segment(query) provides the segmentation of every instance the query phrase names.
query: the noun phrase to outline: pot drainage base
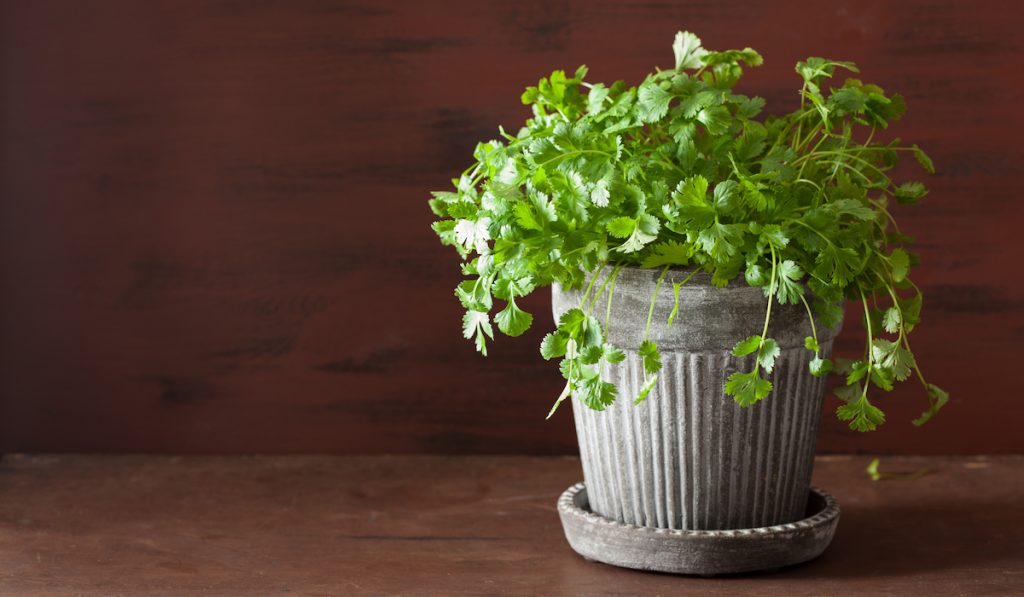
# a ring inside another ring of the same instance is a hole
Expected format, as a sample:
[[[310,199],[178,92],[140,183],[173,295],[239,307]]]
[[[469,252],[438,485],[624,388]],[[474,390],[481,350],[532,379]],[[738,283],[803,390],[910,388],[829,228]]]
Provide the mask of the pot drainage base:
[[[833,539],[840,514],[838,503],[831,495],[817,488],[811,488],[806,517],[800,521],[767,527],[733,530],[678,530],[644,527],[614,521],[590,511],[585,485],[579,482],[565,491],[558,500],[558,509],[567,540],[572,548],[584,558],[622,567],[679,574],[716,575],[774,569],[808,561],[821,555]]]

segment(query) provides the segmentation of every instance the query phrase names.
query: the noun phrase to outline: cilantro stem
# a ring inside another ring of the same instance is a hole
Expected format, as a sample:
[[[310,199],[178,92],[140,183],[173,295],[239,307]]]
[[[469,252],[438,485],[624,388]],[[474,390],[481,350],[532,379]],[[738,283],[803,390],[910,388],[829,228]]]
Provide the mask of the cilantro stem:
[[[834,166],[833,173],[830,177],[832,180],[838,173],[840,167],[842,167],[849,171],[858,175],[869,185],[873,184],[873,181],[862,172],[851,165],[839,159],[835,159],[826,163]]]
[[[672,168],[683,174],[684,176],[688,176],[690,173],[679,166],[664,159],[659,159],[658,162],[665,166]]]
[[[853,151],[849,151],[844,148],[843,151],[836,151],[828,150],[813,152],[794,160],[793,164],[811,159],[815,156],[834,155],[848,157],[861,163],[875,171],[891,185],[892,181],[887,174],[872,163],[855,155]],[[853,171],[858,173],[866,180],[871,182],[871,180],[854,168]],[[844,163],[842,164],[849,167],[850,166]]]
[[[615,287],[619,273],[621,272],[622,265],[618,265],[611,275],[612,279],[607,302],[604,328],[607,341],[607,335],[609,330],[610,320],[610,315]]]
[[[671,265],[666,265],[662,271],[657,281],[655,289],[652,296],[643,337],[644,342],[648,339],[649,331],[651,323],[656,300],[661,286],[666,275]]]
[[[815,228],[798,219],[792,221],[803,226],[808,229],[814,232],[831,246],[835,246],[831,239],[826,236]]]
[[[794,181],[797,183],[804,183],[808,184],[812,186],[822,193],[824,192],[821,186],[814,182],[810,180],[802,178],[799,178]]]
[[[899,304],[898,297],[891,285],[886,284],[886,288],[893,300],[895,307],[900,310],[900,332],[897,342],[902,343],[905,349],[912,354],[913,352],[910,346],[908,335],[905,330],[904,318],[902,308]],[[915,359],[912,367],[925,390],[929,389],[929,385],[926,380]],[[929,391],[929,399],[931,402],[931,394]]]
[[[868,197],[868,201],[883,213],[886,217],[892,224],[896,232],[900,234],[900,230],[897,221],[880,201],[869,198]],[[880,229],[884,232],[884,228],[879,225]]]
[[[864,144],[864,148],[869,148],[877,129],[875,126],[872,126],[869,134]]]
[[[867,336],[867,354],[868,368],[866,373],[862,391],[862,399],[866,399],[866,394],[870,381],[874,362],[872,349],[873,343],[873,334],[868,304],[862,289],[860,293],[864,311]]]
[[[921,370],[917,364],[915,358],[913,368],[923,387],[927,390],[929,389],[929,385],[925,379]],[[909,339],[906,335],[902,337],[902,342],[905,348],[908,352],[913,353],[909,343]]]
[[[814,126],[806,137],[801,141],[798,137],[797,142],[798,140],[795,150],[799,151],[807,146],[817,133],[822,132],[824,126],[823,124],[819,124]],[[825,135],[821,138],[824,139]]]
[[[812,336],[816,346],[820,347],[818,343],[818,336],[816,330],[816,326],[813,314],[809,305],[802,292],[798,296],[803,304],[808,315],[809,320],[812,332]],[[816,355],[820,352],[816,349],[815,353]]]
[[[590,282],[581,300],[579,307],[581,310],[585,306],[591,290],[600,274],[603,270],[607,263],[607,261],[601,263],[600,267],[596,270],[592,277]]]
[[[613,155],[599,150],[586,149],[582,150],[575,150],[558,155],[535,165],[539,168],[545,166],[554,161],[582,154],[593,153],[605,156],[610,158],[614,157]]]
[[[774,247],[773,245],[769,245],[772,261],[772,265],[766,313],[757,353],[759,356],[764,344],[768,329],[771,316],[772,307],[775,297],[775,291],[777,279],[777,259]],[[760,364],[760,359],[756,358],[753,373],[757,375]]]
[[[899,340],[902,340],[905,336],[905,332],[902,309],[900,306],[898,297],[893,288],[889,284],[885,284],[886,289],[893,301],[893,306],[900,312]]]
[[[605,279],[595,295],[591,301],[590,306],[587,310],[587,313],[590,314],[596,306],[601,297],[604,293],[606,287],[622,266],[617,264]]]
[[[679,289],[688,282],[701,270],[699,269],[695,269],[679,283],[673,283],[674,301],[674,305],[667,322],[669,326],[671,326],[678,312],[679,306]]]

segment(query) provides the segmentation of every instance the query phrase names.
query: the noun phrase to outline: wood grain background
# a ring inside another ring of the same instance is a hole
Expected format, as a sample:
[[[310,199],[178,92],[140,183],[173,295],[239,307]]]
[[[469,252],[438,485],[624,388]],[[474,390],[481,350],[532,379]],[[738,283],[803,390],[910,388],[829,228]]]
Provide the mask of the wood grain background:
[[[573,453],[576,444],[567,410],[549,423],[542,419],[561,386],[556,368],[536,356],[544,324],[519,339],[500,338],[487,360],[460,337],[459,308],[450,291],[459,278],[454,253],[436,244],[426,197],[465,167],[475,142],[495,137],[498,123],[514,130],[528,114],[517,100],[522,88],[553,69],[589,64],[593,80],[637,80],[654,65],[669,66],[673,32],[692,29],[712,48],[755,46],[767,61],[744,80],[742,91],[767,97],[770,109],[791,110],[797,102],[794,63],[810,54],[855,60],[867,79],[906,96],[910,109],[897,132],[929,149],[941,170],[923,207],[899,212],[924,257],[916,277],[926,291],[925,320],[914,336],[924,369],[955,396],[947,411],[924,430],[908,424],[924,403],[921,391],[909,384],[882,400],[891,420],[879,433],[859,436],[827,417],[820,448],[828,452],[968,453],[1021,451],[1024,407],[1016,382],[1024,333],[1020,173],[1024,68],[1018,3],[935,1],[668,2],[622,3],[575,0],[449,2],[234,0],[140,2],[0,1],[0,449],[5,451],[446,452]],[[550,300],[542,292],[525,303],[544,323]],[[851,324],[839,349],[856,352],[859,341]]]

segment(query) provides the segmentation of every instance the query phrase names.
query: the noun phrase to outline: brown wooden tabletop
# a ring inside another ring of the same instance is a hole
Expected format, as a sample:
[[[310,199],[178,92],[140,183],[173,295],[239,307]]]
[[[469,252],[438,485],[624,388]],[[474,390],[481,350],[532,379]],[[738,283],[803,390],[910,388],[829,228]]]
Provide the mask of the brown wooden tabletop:
[[[0,595],[738,595],[1023,595],[1024,587],[1024,457],[884,457],[882,470],[911,471],[929,467],[933,472],[919,479],[872,482],[864,473],[869,457],[820,457],[814,483],[835,494],[844,510],[833,546],[817,561],[771,573],[707,579],[636,572],[585,561],[572,552],[563,537],[554,502],[561,491],[582,477],[576,458],[399,456],[369,457],[293,456],[220,457],[9,455],[0,462]]]

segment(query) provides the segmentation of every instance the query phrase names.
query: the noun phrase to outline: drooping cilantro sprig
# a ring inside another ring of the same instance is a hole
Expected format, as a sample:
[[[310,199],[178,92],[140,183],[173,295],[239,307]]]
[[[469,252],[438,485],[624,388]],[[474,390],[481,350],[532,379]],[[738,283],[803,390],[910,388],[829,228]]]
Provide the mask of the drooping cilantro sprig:
[[[598,411],[618,399],[616,386],[606,381],[606,368],[624,360],[626,353],[606,340],[618,272],[625,266],[660,269],[648,316],[648,330],[655,302],[667,279],[675,298],[668,324],[680,315],[680,288],[698,272],[707,272],[719,287],[741,275],[750,286],[762,288],[767,299],[762,334],[737,341],[734,356],[754,355],[752,370],[735,373],[724,381],[725,391],[744,406],[768,397],[779,344],[767,335],[774,302],[805,306],[813,334],[804,343],[811,353],[810,372],[821,377],[833,370],[847,380],[835,393],[843,402],[836,414],[856,430],[869,431],[884,422],[884,415],[869,396],[869,386],[885,391],[914,374],[926,389],[930,405],[914,424],[924,424],[948,401],[947,393],[924,379],[910,348],[909,334],[919,321],[923,295],[907,274],[918,258],[904,247],[913,239],[902,234],[888,206],[915,203],[928,192],[920,181],[895,181],[889,176],[901,154],[910,153],[929,174],[935,172],[931,160],[917,145],[877,141],[876,134],[904,114],[904,99],[852,77],[839,82],[839,72],[857,73],[853,63],[814,58],[798,63],[801,106],[790,114],[761,116],[765,100],[733,91],[745,68],[761,65],[761,55],[752,50],[706,51],[696,36],[682,31],[673,42],[674,68],[654,71],[638,85],[587,83],[585,66],[570,75],[558,70],[527,89],[521,98],[533,114],[515,136],[499,129],[502,138],[477,145],[473,163],[453,183],[456,190],[433,193],[434,228],[443,243],[455,247],[462,258],[465,280],[455,290],[465,310],[463,332],[484,355],[495,324],[502,333],[516,337],[530,327],[534,317],[520,308],[515,299],[554,283],[583,291],[579,305],[565,313],[540,346],[544,359],[559,358],[566,385],[551,411],[571,394]],[[817,325],[836,326],[846,299],[860,303],[867,338],[861,359],[822,359]],[[661,363],[658,347],[645,333],[637,352],[646,378],[636,402],[654,392]],[[604,324],[595,308],[605,298]]]

